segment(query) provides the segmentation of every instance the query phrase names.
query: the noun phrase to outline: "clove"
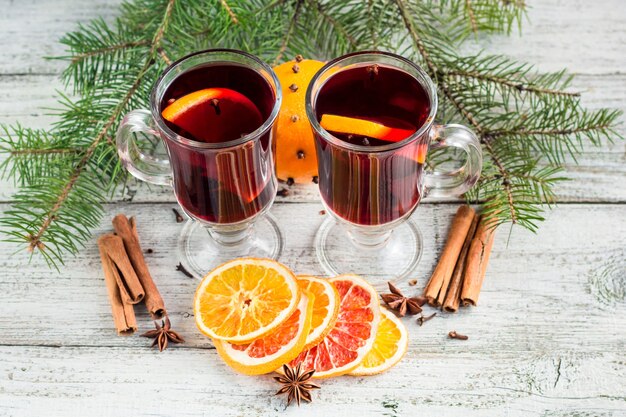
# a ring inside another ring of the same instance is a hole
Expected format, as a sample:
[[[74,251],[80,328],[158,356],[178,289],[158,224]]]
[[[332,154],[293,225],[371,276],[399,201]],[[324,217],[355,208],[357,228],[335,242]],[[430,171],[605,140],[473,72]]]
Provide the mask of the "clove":
[[[435,317],[437,313],[435,312],[429,316],[419,315],[421,316],[417,318],[417,322],[419,326],[421,326],[426,322],[430,320]]]
[[[211,99],[210,104],[214,107],[216,115],[218,115],[218,117],[221,113],[221,110],[219,104],[219,100],[215,98],[213,99]]]
[[[184,220],[183,216],[180,214],[176,208],[172,208],[173,213],[174,211],[176,222],[179,223],[183,222]]]
[[[176,270],[181,272],[185,275],[190,278],[193,278],[193,275],[181,264],[183,263],[179,263],[176,267]]]
[[[379,73],[379,66],[378,64],[374,64],[372,65],[367,67],[367,71],[371,80],[373,81]]]
[[[448,337],[452,339],[463,340],[468,340],[469,338],[468,336],[460,334],[455,331],[451,331],[448,333]]]

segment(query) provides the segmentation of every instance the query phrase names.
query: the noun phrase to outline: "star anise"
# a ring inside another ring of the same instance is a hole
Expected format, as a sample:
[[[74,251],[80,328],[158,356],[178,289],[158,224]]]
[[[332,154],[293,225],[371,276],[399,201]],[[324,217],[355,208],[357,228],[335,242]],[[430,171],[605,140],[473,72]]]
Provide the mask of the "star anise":
[[[274,380],[284,385],[281,389],[277,391],[275,395],[287,393],[287,406],[295,399],[299,407],[301,400],[308,402],[312,401],[310,390],[320,388],[318,385],[308,382],[316,371],[314,369],[303,373],[300,362],[295,369],[288,366],[287,364],[283,365],[283,369],[284,375],[274,377]]]
[[[421,297],[411,297],[411,298],[404,296],[400,290],[395,285],[388,281],[389,290],[392,292],[389,294],[382,294],[381,296],[384,302],[392,309],[396,311],[401,318],[407,314],[414,315],[419,313],[422,311],[421,307],[425,304],[426,300]]]
[[[176,332],[171,329],[171,324],[168,316],[166,316],[161,325],[155,320],[155,325],[156,329],[146,332],[140,336],[151,338],[155,338],[151,346],[151,347],[158,346],[159,351],[162,351],[166,349],[168,345],[168,342],[177,343],[183,343],[184,339]]]

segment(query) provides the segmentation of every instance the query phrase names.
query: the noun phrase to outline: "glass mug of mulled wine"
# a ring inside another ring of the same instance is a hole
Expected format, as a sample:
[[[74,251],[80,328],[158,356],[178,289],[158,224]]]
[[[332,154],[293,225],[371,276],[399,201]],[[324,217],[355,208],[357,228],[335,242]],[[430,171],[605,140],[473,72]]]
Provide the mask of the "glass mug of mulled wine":
[[[193,53],[171,64],[158,79],[151,92],[149,110],[133,110],[125,116],[117,132],[117,147],[123,166],[138,179],[154,184],[171,185],[180,206],[190,219],[184,226],[178,241],[179,258],[186,270],[199,278],[219,264],[238,256],[251,256],[277,259],[282,252],[284,238],[275,220],[268,212],[275,198],[277,185],[272,152],[272,128],[281,106],[281,89],[277,77],[269,66],[250,54],[235,50],[216,49]]]
[[[418,65],[398,55],[379,52],[359,52],[340,57],[327,63],[312,79],[306,94],[306,111],[314,132],[318,162],[319,188],[323,203],[330,215],[319,228],[314,242],[318,259],[326,273],[331,276],[343,273],[358,273],[378,281],[377,287],[381,287],[385,281],[407,277],[419,262],[423,246],[421,234],[415,222],[409,219],[424,195],[440,197],[458,196],[469,190],[479,178],[482,167],[482,154],[479,140],[472,131],[461,125],[437,125],[433,123],[437,110],[437,94],[435,84]],[[427,152],[449,146],[456,165],[448,172],[425,170]]]

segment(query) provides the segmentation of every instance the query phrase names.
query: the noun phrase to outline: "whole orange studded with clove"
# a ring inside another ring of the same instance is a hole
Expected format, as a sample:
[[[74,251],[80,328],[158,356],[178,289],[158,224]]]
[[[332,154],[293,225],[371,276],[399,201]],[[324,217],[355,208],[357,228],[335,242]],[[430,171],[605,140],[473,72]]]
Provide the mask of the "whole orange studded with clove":
[[[308,85],[315,73],[323,66],[322,62],[314,60],[305,60],[299,54],[294,60],[286,62],[274,68],[282,87],[283,100],[280,112],[275,125],[276,173],[279,179],[288,183],[311,183],[317,175],[317,164],[313,134],[305,112],[305,96]]]

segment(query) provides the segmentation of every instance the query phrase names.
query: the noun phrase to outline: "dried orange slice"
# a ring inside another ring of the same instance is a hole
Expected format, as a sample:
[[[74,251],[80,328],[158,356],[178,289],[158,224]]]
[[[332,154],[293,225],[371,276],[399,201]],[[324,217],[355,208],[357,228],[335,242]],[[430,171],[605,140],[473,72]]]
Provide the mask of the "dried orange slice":
[[[193,92],[177,99],[166,107],[162,112],[163,118],[192,135],[194,139],[213,143],[234,140],[257,129],[263,122],[262,115],[254,103],[241,93],[227,88],[209,88]]]
[[[408,129],[397,127],[391,127],[376,121],[360,118],[353,118],[344,116],[324,114],[320,121],[321,127],[330,132],[349,134],[368,137],[393,142],[397,142],[402,140],[415,133],[415,129]],[[404,126],[409,123],[403,122]]]
[[[338,316],[340,304],[340,299],[339,294],[335,288],[328,280],[307,276],[297,276],[298,284],[302,290],[312,292],[315,297],[315,303],[313,309],[312,325],[303,351],[318,344],[330,331],[334,325]]]
[[[408,345],[408,333],[406,328],[398,317],[385,308],[381,308],[382,315],[374,343],[372,348],[358,367],[351,372],[350,375],[361,376],[378,374],[389,369],[398,363],[407,351]]]
[[[330,280],[337,290],[341,298],[339,314],[336,323],[323,340],[317,345],[300,353],[291,363],[292,367],[301,363],[304,369],[316,371],[314,377],[321,378],[342,375],[347,373],[358,367],[373,345],[380,320],[380,310],[377,293],[365,280],[355,275],[341,275]]]
[[[258,375],[271,372],[282,365],[292,360],[302,351],[311,327],[311,322],[314,308],[315,296],[309,292],[305,291],[300,298],[297,308],[285,322],[280,325],[269,334],[256,339],[248,344],[235,345],[221,340],[212,340],[219,354],[226,363],[237,371],[247,375]]]
[[[194,301],[194,313],[197,326],[202,333],[212,338],[228,341],[232,343],[248,343],[271,332],[288,319],[297,307],[301,292],[292,272],[280,263],[270,259],[240,258],[223,264],[212,271],[202,280],[196,291]]]

